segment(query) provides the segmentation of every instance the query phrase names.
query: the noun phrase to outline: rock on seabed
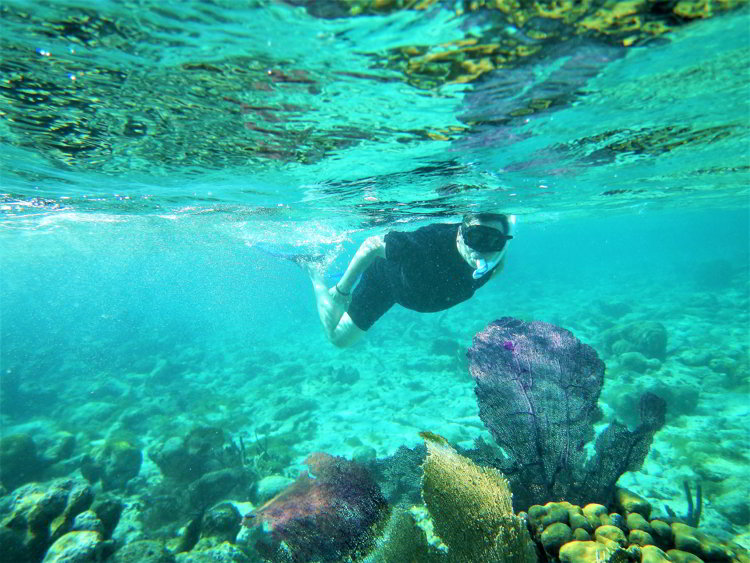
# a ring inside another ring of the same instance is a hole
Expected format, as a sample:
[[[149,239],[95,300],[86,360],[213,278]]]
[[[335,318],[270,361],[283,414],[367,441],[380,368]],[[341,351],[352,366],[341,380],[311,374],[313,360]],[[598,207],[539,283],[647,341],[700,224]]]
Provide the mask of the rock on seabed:
[[[74,531],[64,535],[54,542],[47,552],[42,563],[82,563],[95,562],[103,559],[99,555],[100,550],[101,536],[98,532],[92,531]]]

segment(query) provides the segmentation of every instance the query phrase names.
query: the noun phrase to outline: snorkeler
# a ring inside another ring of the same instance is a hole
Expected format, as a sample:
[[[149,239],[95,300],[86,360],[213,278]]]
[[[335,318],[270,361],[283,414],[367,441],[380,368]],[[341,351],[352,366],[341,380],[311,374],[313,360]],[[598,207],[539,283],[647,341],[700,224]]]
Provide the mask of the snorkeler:
[[[503,269],[507,242],[511,239],[515,217],[492,213],[466,214],[460,224],[433,224],[408,232],[391,231],[384,236],[373,236],[366,239],[358,249],[340,280],[331,288],[326,287],[322,272],[312,266],[308,268],[314,288],[319,316],[327,337],[337,347],[351,346],[389,309],[396,303],[419,312],[434,312],[447,309],[468,299],[491,278]]]

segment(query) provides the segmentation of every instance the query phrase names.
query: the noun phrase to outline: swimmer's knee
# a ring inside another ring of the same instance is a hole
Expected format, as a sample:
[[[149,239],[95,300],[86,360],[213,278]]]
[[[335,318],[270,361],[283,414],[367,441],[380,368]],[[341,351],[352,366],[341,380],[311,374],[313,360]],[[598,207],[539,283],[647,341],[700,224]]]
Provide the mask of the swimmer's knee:
[[[347,313],[345,313],[335,330],[331,333],[326,332],[329,339],[333,345],[339,348],[345,348],[350,346],[357,342],[365,333],[365,331],[363,331],[356,326]]]
[[[355,343],[359,338],[359,336],[347,331],[336,331],[332,334],[327,334],[329,340],[335,347],[340,348],[345,348],[349,347]]]
[[[352,345],[353,343],[343,338],[334,336],[329,336],[329,341],[336,347],[341,349],[346,348]]]

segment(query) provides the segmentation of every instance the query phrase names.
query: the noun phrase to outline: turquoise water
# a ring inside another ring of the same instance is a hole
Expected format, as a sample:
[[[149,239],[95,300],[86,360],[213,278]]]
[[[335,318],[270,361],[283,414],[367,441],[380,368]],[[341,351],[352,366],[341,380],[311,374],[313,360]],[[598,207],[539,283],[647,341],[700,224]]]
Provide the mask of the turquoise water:
[[[58,0],[42,7],[13,1],[3,6],[2,175],[0,179],[0,359],[3,436],[28,432],[42,452],[67,432],[76,437],[73,451],[37,480],[78,474],[81,457],[108,440],[125,440],[144,453],[139,475],[114,490],[124,499],[155,503],[167,486],[151,455],[165,439],[204,425],[220,428],[259,457],[258,476],[296,477],[307,454],[316,451],[367,460],[420,444],[419,431],[430,430],[465,448],[492,438],[480,420],[465,354],[474,334],[503,315],[555,323],[595,348],[608,367],[600,403],[606,416],[635,424],[633,397],[650,388],[668,400],[667,424],[658,434],[642,471],[624,474],[619,483],[649,499],[656,511],[686,512],[683,481],[703,483],[703,529],[749,546],[748,425],[750,266],[750,39],[746,7],[729,11],[623,47],[620,36],[560,33],[542,41],[490,10],[456,14],[458,3],[436,3],[425,9],[349,15],[342,4],[185,2],[168,8],[154,2],[98,2],[88,7]],[[519,216],[505,271],[469,301],[442,313],[421,314],[395,307],[352,349],[340,350],[328,344],[320,327],[308,276],[278,252],[322,255],[332,284],[366,236],[451,221],[472,210],[494,210]],[[418,45],[422,55],[456,49],[457,41],[474,38],[540,48],[464,83],[455,81],[458,63],[429,72],[411,72],[405,48]],[[618,325],[660,322],[667,332],[667,356],[645,367],[616,351],[605,335]],[[171,516],[128,513],[142,528],[115,536],[119,540],[174,537],[190,512],[177,510]]]

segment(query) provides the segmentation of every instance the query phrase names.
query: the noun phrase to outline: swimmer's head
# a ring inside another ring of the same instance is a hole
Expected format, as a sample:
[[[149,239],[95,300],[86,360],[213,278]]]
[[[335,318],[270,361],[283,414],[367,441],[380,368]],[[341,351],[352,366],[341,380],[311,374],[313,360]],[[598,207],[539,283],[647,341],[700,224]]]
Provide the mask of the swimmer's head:
[[[469,253],[471,261],[475,265],[474,278],[479,279],[494,268],[503,258],[507,249],[507,242],[513,238],[512,232],[515,221],[515,216],[495,213],[466,214],[459,229],[459,235]]]
[[[489,213],[465,214],[460,229],[464,243],[471,249],[481,253],[494,253],[503,251],[508,241],[512,239],[512,227],[516,217],[503,214]]]

